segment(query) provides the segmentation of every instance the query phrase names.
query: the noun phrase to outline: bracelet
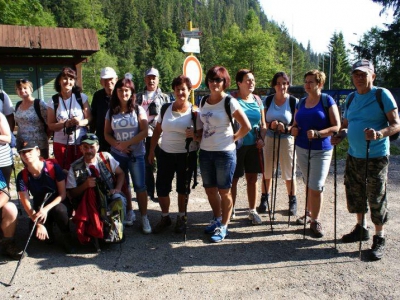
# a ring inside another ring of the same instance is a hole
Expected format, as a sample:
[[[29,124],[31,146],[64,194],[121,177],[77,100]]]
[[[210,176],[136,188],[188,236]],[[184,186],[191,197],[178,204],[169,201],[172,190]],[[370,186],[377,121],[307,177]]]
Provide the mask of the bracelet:
[[[315,130],[314,132],[317,138],[321,138],[321,135],[319,131]]]

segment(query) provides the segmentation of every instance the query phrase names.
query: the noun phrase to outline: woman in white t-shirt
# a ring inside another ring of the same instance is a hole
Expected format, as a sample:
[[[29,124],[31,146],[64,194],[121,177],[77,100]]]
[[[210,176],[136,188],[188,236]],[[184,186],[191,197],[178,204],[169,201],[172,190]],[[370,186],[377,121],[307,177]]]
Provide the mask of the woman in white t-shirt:
[[[229,86],[231,80],[228,71],[223,66],[214,66],[207,73],[205,82],[210,91],[210,95],[206,96],[201,100],[200,107],[198,127],[202,133],[202,137],[200,145],[199,161],[203,183],[208,199],[213,211],[214,217],[205,229],[205,233],[213,234],[211,238],[211,242],[221,242],[227,236],[228,232],[227,228],[233,205],[231,191],[233,175],[236,167],[236,147],[235,142],[245,136],[251,128],[250,123],[236,99],[226,94],[225,91]],[[232,127],[225,104],[228,99],[231,116],[240,124],[240,129],[235,133]]]
[[[87,126],[91,117],[90,109],[87,96],[81,92],[81,88],[76,85],[77,76],[75,70],[65,66],[56,78],[54,86],[58,97],[58,106],[55,111],[55,104],[53,98],[48,101],[47,106],[48,107],[47,114],[48,126],[50,130],[54,131],[53,149],[55,157],[64,170],[69,170],[70,164],[83,155],[78,147],[80,139],[87,131]],[[81,99],[82,106],[80,105],[79,96]]]
[[[154,229],[155,234],[161,232],[172,223],[169,214],[170,199],[169,194],[172,189],[172,182],[176,172],[176,190],[178,194],[178,207],[179,211],[176,222],[175,229],[175,233],[182,233],[185,229],[186,196],[190,194],[190,179],[196,166],[198,143],[199,138],[195,137],[187,140],[187,130],[190,135],[188,128],[193,128],[197,113],[193,111],[193,107],[189,100],[190,92],[192,88],[192,84],[189,78],[183,75],[181,75],[173,79],[172,86],[176,100],[172,103],[164,104],[157,119],[157,123],[152,136],[149,154],[149,163],[154,164],[155,150],[161,135],[163,135],[157,157],[157,175],[156,186],[159,203],[162,211],[161,219]]]
[[[148,234],[152,232],[149,220],[147,216],[147,190],[145,182],[145,162],[144,158],[145,152],[145,147],[144,140],[148,134],[148,125],[146,113],[144,109],[136,104],[136,97],[134,84],[131,79],[130,74],[116,82],[110,102],[110,108],[106,115],[105,120],[104,137],[111,147],[111,154],[120,164],[121,169],[125,172],[126,181],[129,185],[129,173],[131,176],[142,219],[142,227],[143,233]],[[128,188],[127,195],[128,201],[127,212],[128,219],[132,219],[132,205],[130,192]]]

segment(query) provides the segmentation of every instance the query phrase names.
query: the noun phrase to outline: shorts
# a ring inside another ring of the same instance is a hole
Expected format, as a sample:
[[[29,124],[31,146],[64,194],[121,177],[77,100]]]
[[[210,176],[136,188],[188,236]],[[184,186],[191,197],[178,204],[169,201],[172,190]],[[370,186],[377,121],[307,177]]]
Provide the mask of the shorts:
[[[330,167],[332,156],[332,150],[311,150],[310,159],[310,169],[309,180],[308,185],[310,189],[317,191],[323,192],[326,178],[328,174]],[[308,150],[300,147],[296,147],[297,155],[297,162],[302,172],[303,176],[303,180],[306,185],[307,183],[308,157]]]
[[[156,185],[157,193],[158,197],[167,197],[172,190],[172,181],[176,172],[176,192],[179,194],[183,194],[190,193],[190,182],[194,169],[197,164],[197,151],[189,152],[189,157],[187,157],[187,153],[168,153],[164,151],[160,147],[159,153],[157,159],[157,176]],[[189,164],[187,171],[186,167],[187,159]],[[188,179],[188,184],[186,189],[186,182]]]
[[[232,185],[232,181],[234,172],[236,167],[236,150],[226,151],[212,151],[200,150],[199,154],[199,158],[201,174],[204,188],[211,188],[216,187],[219,189],[230,189]]]
[[[348,155],[346,161],[345,178],[344,182],[345,186],[348,212],[353,213],[368,213],[368,203],[371,211],[371,220],[376,225],[384,225],[388,220],[387,194],[386,193],[388,167],[389,161],[388,156],[386,156],[375,158],[369,158],[368,165],[367,196],[368,202],[367,204],[365,187],[366,183],[365,178],[365,174],[366,158],[356,158]]]
[[[294,138],[290,136],[286,138],[280,138],[279,153],[279,164],[281,172],[281,176],[283,180],[291,180],[292,178],[293,154]],[[263,149],[264,153],[264,170],[265,179],[271,179],[272,175],[275,171],[277,163],[278,149],[279,138],[276,138],[275,143],[275,154],[273,154],[274,138],[266,136],[265,141],[265,145]],[[296,156],[294,162],[293,177],[295,179],[296,170]]]
[[[237,163],[233,178],[237,178],[242,177],[246,173],[261,173],[261,170],[259,156],[259,151],[256,145],[244,145],[238,149],[236,153],[237,157]]]

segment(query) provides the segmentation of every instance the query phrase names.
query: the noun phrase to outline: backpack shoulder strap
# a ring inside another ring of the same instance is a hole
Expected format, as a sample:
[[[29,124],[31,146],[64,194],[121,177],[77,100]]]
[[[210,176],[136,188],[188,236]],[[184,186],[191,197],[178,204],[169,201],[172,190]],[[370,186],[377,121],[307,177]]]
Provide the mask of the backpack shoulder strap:
[[[289,99],[289,103],[292,117],[291,122],[290,121],[289,125],[292,125],[294,120],[294,116],[296,107],[296,103],[297,99],[294,96],[290,95]]]
[[[227,95],[225,99],[224,105],[226,113],[227,113],[229,119],[233,130],[234,130],[235,127],[234,126],[232,116],[231,114],[230,103],[232,97],[229,95]]]
[[[52,179],[55,180],[56,180],[55,172],[54,163],[51,159],[46,159],[45,162],[45,164],[47,171]]]
[[[47,130],[47,125],[41,114],[40,103],[41,100],[39,99],[35,99],[34,102],[34,108],[37,115],[41,122],[44,124],[45,130]]]
[[[101,159],[110,173],[113,174],[112,170],[111,169],[110,163],[107,157],[107,159],[106,159],[103,153],[104,152],[99,152],[99,155]]]
[[[168,108],[172,103],[164,103],[161,108],[161,113],[160,111],[161,117],[161,123],[163,119],[166,111]]]
[[[348,109],[355,96],[355,92],[351,92],[348,97],[348,99],[346,105],[346,109]]]
[[[206,95],[205,97],[204,95],[200,102],[200,108],[204,106],[205,103],[209,96],[210,95]]]
[[[254,94],[253,95],[253,96],[257,103],[260,108],[262,104],[262,100],[261,99],[258,95]]]
[[[274,97],[274,95],[271,95],[267,96],[267,97],[265,101],[265,106],[266,110],[268,110],[271,104]]]
[[[197,131],[196,125],[197,115],[197,111],[195,111],[193,106],[192,104],[191,111],[191,117],[193,125],[194,133],[198,132]]]
[[[324,110],[327,116],[329,116],[329,111],[328,98],[328,94],[322,93],[322,102]]]
[[[18,101],[15,106],[15,113],[17,111],[19,107],[22,103],[22,99],[21,101]],[[2,101],[4,101],[3,99]]]
[[[56,94],[52,96],[52,98],[54,106],[54,111],[55,115],[57,115],[57,111],[59,103],[59,94]]]
[[[382,100],[382,90],[381,88],[377,88],[376,95],[376,99],[381,109],[385,115],[386,119],[387,117],[384,110],[384,106]]]
[[[75,96],[75,97],[77,101],[81,108],[82,112],[84,112],[83,102],[82,97],[80,92],[76,91],[74,92]]]
[[[24,184],[27,188],[29,191],[29,184],[28,171],[26,166],[22,171],[22,177]]]
[[[0,99],[3,103],[4,101],[4,94],[2,90],[0,90]]]

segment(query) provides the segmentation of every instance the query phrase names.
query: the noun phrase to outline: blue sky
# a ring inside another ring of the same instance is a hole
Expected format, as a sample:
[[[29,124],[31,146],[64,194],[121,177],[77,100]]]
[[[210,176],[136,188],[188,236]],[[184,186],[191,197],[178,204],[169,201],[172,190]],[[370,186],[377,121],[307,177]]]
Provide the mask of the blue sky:
[[[260,0],[261,5],[269,20],[273,19],[279,24],[284,23],[291,35],[293,30],[293,35],[297,41],[302,43],[305,48],[310,40],[312,51],[320,53],[327,52],[329,41],[335,31],[343,33],[345,41],[346,47],[350,49],[349,43],[356,43],[361,36],[375,26],[384,28],[383,23],[392,23],[393,18],[391,13],[379,16],[382,7],[370,0],[285,0],[281,1],[277,0]]]

